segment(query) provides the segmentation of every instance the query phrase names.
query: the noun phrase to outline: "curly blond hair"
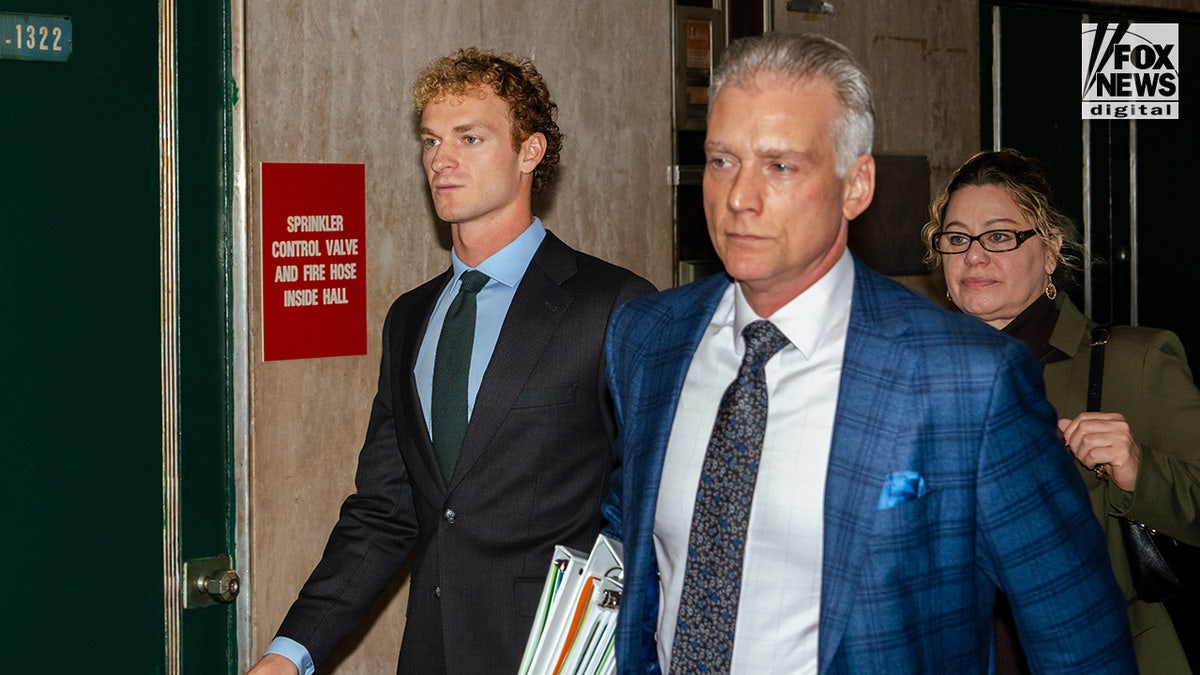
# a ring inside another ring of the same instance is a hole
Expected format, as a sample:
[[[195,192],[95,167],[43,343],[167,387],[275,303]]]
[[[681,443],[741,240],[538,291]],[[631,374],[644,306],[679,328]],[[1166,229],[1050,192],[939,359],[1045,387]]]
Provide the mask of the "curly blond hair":
[[[551,100],[548,87],[530,59],[509,54],[500,54],[471,47],[431,61],[421,72],[412,85],[415,112],[420,115],[427,105],[452,97],[474,95],[482,88],[488,88],[509,105],[514,150],[533,133],[542,133],[546,139],[546,152],[533,173],[532,193],[539,194],[551,184],[560,155],[563,138],[556,121],[557,105]]]
[[[1062,286],[1068,286],[1082,266],[1085,253],[1075,223],[1055,207],[1049,183],[1034,162],[1014,149],[978,152],[955,171],[948,183],[930,205],[930,220],[922,229],[921,236],[926,250],[923,261],[933,273],[941,267],[942,257],[934,248],[932,242],[933,235],[941,231],[950,199],[959,189],[970,186],[997,185],[1007,192],[1049,250],[1055,250],[1055,241],[1061,241],[1056,254],[1057,267],[1054,274]]]

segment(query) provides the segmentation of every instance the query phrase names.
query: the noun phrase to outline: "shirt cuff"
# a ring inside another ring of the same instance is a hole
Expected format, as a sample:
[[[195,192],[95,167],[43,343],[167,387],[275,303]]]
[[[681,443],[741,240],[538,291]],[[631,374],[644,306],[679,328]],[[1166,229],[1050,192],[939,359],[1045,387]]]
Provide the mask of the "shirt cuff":
[[[287,637],[280,636],[273,639],[266,651],[267,654],[276,654],[287,658],[296,665],[301,675],[313,675],[315,667],[308,651],[303,645]]]

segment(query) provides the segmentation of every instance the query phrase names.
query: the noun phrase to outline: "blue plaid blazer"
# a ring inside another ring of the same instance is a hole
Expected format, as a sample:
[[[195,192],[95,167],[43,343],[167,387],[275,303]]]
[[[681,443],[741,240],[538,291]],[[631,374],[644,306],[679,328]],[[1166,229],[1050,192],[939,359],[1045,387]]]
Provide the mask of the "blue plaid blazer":
[[[1025,346],[973,318],[949,312],[856,261],[856,278],[825,491],[824,563],[818,651],[820,673],[981,673],[989,669],[993,601],[997,588],[1009,593],[1033,672],[1129,673],[1135,670],[1123,599],[1114,580],[1098,524],[1090,510],[1079,474],[1057,436],[1053,409],[1045,400],[1039,365]],[[620,673],[658,673],[655,638],[659,589],[652,531],[662,464],[679,395],[689,362],[730,279],[719,276],[628,302],[612,317],[607,336],[607,374],[620,428],[618,450],[623,456],[604,507],[608,533],[624,542],[625,586],[616,637]]]

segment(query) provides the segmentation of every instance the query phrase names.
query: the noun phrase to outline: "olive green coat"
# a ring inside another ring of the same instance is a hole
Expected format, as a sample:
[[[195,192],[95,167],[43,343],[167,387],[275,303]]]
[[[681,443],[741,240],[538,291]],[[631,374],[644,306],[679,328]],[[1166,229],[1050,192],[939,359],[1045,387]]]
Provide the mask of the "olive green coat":
[[[1128,603],[1128,613],[1140,672],[1153,674],[1191,673],[1164,605],[1144,602],[1134,592],[1118,519],[1126,517],[1166,533],[1187,544],[1200,545],[1200,391],[1195,387],[1181,342],[1171,331],[1115,326],[1106,348],[1101,411],[1123,413],[1141,452],[1136,488],[1130,495],[1079,466],[1094,510],[1104,529],[1115,575]],[[1085,410],[1090,358],[1090,334],[1094,325],[1063,295],[1055,302],[1061,310],[1049,343],[1070,356],[1067,360],[1045,365],[1044,374],[1048,398],[1061,418],[1073,418]]]

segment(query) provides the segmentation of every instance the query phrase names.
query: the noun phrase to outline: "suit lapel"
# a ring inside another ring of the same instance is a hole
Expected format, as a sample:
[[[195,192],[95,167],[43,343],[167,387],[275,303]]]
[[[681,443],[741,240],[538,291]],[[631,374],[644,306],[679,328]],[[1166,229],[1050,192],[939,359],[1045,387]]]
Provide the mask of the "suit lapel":
[[[897,303],[888,300],[890,290],[882,285],[877,275],[856,260],[855,288],[845,349],[825,491],[824,542],[819,650],[820,672],[827,672],[847,624],[854,597],[860,582],[867,545],[878,512],[877,504],[886,474],[901,467],[892,467],[897,424],[906,417],[905,407],[910,401],[899,392],[895,383],[911,381],[915,363],[908,351],[898,348],[895,341],[907,328],[907,322],[896,312]]]
[[[643,365],[640,400],[660,410],[658,414],[642,413],[629,416],[636,423],[646,423],[647,428],[638,430],[632,437],[648,441],[623,449],[626,454],[625,463],[636,468],[631,477],[632,494],[639,495],[637,502],[643,506],[644,527],[652,529],[658,490],[666,451],[683,384],[696,349],[705,332],[715,310],[730,283],[726,275],[718,275],[676,290],[668,306],[672,311],[661,317],[647,337],[644,354],[639,360]]]
[[[488,446],[491,439],[503,423],[532,371],[538,364],[547,345],[572,301],[573,295],[562,287],[563,283],[577,272],[574,251],[548,231],[546,237],[531,261],[514,296],[478,392],[462,447],[451,482],[451,490],[471,468]]]
[[[452,268],[409,293],[410,307],[397,311],[398,335],[394,338],[396,346],[392,353],[393,363],[391,369],[395,389],[398,395],[393,397],[394,413],[401,420],[397,428],[414,430],[407,435],[412,439],[418,454],[427,471],[424,478],[434,490],[440,490],[443,483],[438,462],[430,438],[430,432],[424,416],[414,374],[415,363],[437,299],[443,289],[452,279]]]

